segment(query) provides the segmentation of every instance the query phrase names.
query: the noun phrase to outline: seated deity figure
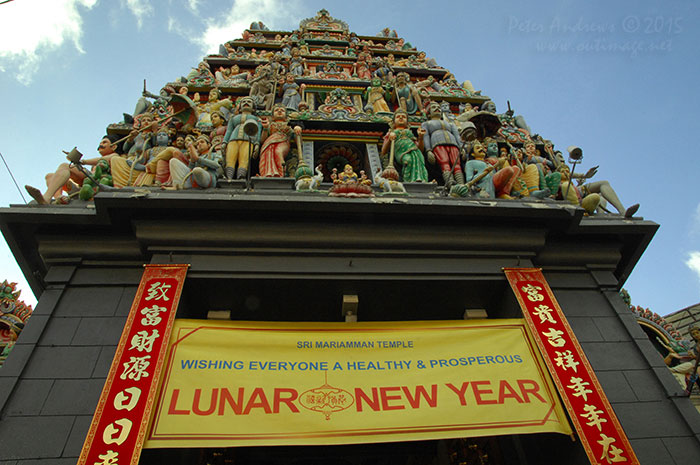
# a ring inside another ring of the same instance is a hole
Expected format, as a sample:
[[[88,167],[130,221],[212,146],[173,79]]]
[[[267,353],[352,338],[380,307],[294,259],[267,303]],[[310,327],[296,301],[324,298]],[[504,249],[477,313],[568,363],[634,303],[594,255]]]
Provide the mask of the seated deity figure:
[[[474,187],[478,190],[478,197],[487,198],[495,198],[495,189],[493,181],[493,174],[490,172],[494,169],[493,165],[485,161],[486,155],[486,150],[481,142],[477,140],[470,143],[471,158],[465,163],[465,179],[466,183],[474,183]],[[477,181],[480,175],[486,172],[482,178]]]
[[[38,189],[29,185],[25,185],[25,188],[31,197],[40,205],[49,205],[54,198],[58,199],[63,191],[69,192],[78,188],[87,176],[76,167],[72,166],[68,163],[61,163],[54,172],[45,175],[47,190],[43,193]],[[117,146],[113,143],[117,140],[116,136],[105,136],[100,141],[97,150],[100,156],[95,158],[81,160],[82,164],[94,167],[102,160],[108,161],[113,157],[121,157],[115,150]]]
[[[524,152],[517,151],[522,154],[519,159],[522,172],[520,175],[522,180],[525,184],[524,196],[529,196],[541,199],[552,195],[556,196],[562,176],[558,173],[549,173],[549,169],[544,162],[544,158],[538,156],[536,152],[535,143],[529,140],[524,144]]]
[[[601,199],[600,195],[596,193],[588,193],[587,195],[574,185],[571,178],[571,172],[567,165],[563,164],[559,167],[558,171],[561,175],[561,184],[558,198],[574,205],[579,205],[585,210],[588,215],[593,215],[598,207]]]
[[[206,131],[210,130],[212,126],[211,114],[220,110],[223,108],[231,109],[233,105],[230,99],[220,99],[221,95],[221,90],[215,87],[209,91],[207,102],[201,103],[197,106],[199,114],[198,120],[196,126],[198,129]]]
[[[374,59],[374,63],[376,68],[372,76],[379,77],[383,81],[388,83],[393,80],[394,76],[393,67],[395,63],[394,54],[389,54],[386,58],[378,56]]]
[[[208,136],[203,134],[197,137],[195,143],[189,142],[186,147],[188,164],[177,158],[170,159],[170,170],[172,177],[173,187],[177,189],[198,188],[207,188],[216,186],[217,177],[222,174],[223,170],[221,164],[222,159],[221,154],[213,150]]]
[[[186,155],[183,152],[185,148],[185,138],[182,136],[176,136],[172,145],[166,146],[162,143],[164,142],[159,134],[158,145],[152,148],[148,163],[144,164],[146,173],[152,173],[154,176],[153,184],[163,186],[172,186],[172,176],[170,170],[170,160],[174,158],[178,159],[184,163],[188,163]],[[214,114],[218,117],[218,113]],[[213,119],[217,119],[212,115]]]
[[[551,173],[548,161],[542,157],[537,155],[535,143],[529,139],[524,145],[524,153],[522,159],[522,170],[521,177],[525,184],[528,195],[537,198],[543,198],[557,195],[561,179],[560,173]]]
[[[114,157],[110,159],[110,167],[115,187],[137,186],[148,185],[152,183],[154,176],[145,176],[145,164],[149,162],[150,149],[158,144],[157,138],[158,128],[158,124],[151,113],[145,113],[137,118],[135,125],[140,129],[133,129],[124,143],[123,147],[127,157]]]
[[[398,107],[406,111],[408,115],[421,114],[422,101],[421,97],[417,89],[411,84],[409,74],[402,72],[397,75],[394,86],[394,95]]]
[[[295,74],[288,73],[280,90],[282,94],[282,104],[287,108],[293,110],[297,110],[302,98],[301,94],[305,88],[304,84],[300,85],[295,83]]]
[[[361,170],[359,176],[354,172],[353,168],[350,164],[346,164],[342,172],[338,172],[337,168],[332,168],[331,178],[333,182],[333,186],[329,191],[328,195],[333,197],[337,196],[342,197],[370,197],[374,195],[371,186],[372,182],[367,176],[365,172]]]
[[[174,156],[182,157],[181,153],[173,147],[168,146],[169,140],[169,136],[166,128],[160,128],[156,133],[153,139],[153,145],[148,148],[144,149],[141,155],[130,159],[113,159],[111,165],[113,171],[113,175],[115,186],[122,187],[130,185],[137,186],[144,186],[159,185],[168,181],[170,174],[168,168],[168,160]]]
[[[635,204],[625,209],[616,192],[607,180],[583,183],[597,173],[598,166],[594,166],[587,173],[583,174],[574,173],[573,178],[578,180],[582,195],[585,196],[589,194],[598,194],[602,198],[597,210],[610,213],[606,208],[608,203],[612,204],[620,215],[626,218],[632,218],[639,208],[640,204]]]
[[[216,82],[217,85],[234,87],[243,87],[248,85],[247,82],[250,76],[250,72],[241,72],[239,65],[235,64],[230,67],[231,68],[223,67],[215,72]]]
[[[214,76],[211,71],[210,65],[207,62],[203,61],[198,64],[198,66],[190,71],[186,77],[187,81],[196,82],[200,81],[205,82],[214,81]]]

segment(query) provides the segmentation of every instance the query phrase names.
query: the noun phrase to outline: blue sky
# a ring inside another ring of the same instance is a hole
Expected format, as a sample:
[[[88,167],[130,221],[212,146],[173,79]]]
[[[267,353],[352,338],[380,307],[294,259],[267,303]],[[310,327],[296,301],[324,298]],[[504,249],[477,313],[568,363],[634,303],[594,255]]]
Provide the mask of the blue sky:
[[[502,113],[508,99],[516,113],[524,115],[532,130],[552,140],[561,151],[573,144],[582,147],[585,159],[577,171],[601,165],[594,180],[609,180],[625,205],[642,203],[638,214],[662,226],[625,286],[636,303],[663,315],[700,302],[700,198],[695,191],[698,184],[695,136],[700,105],[697,78],[700,74],[700,7],[695,0],[591,1],[488,2],[464,0],[420,2],[405,1],[201,0],[15,0],[0,6],[0,92],[5,108],[0,114],[0,149],[18,182],[44,188],[43,176],[64,160],[61,151],[77,146],[85,155],[93,155],[107,124],[119,121],[123,112],[131,113],[146,78],[149,91],[157,92],[164,83],[185,74],[208,52],[215,52],[219,43],[238,37],[253,20],[262,20],[270,29],[290,30],[323,7],[360,35],[371,35],[388,26],[462,80],[468,80],[493,99]],[[35,302],[5,244],[0,245],[0,278],[21,282],[26,303]],[[0,206],[24,203],[5,168],[0,165]]]

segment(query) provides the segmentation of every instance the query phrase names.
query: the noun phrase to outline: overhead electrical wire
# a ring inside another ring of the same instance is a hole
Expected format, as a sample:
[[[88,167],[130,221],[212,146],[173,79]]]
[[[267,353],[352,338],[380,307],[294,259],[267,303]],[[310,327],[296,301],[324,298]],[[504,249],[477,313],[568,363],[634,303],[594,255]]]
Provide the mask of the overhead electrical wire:
[[[27,202],[23,195],[22,191],[19,186],[5,159],[1,152],[0,153],[0,157],[5,165],[17,189],[25,204],[27,204]],[[12,0],[8,0],[6,1],[10,1]],[[0,5],[2,4],[1,2]]]

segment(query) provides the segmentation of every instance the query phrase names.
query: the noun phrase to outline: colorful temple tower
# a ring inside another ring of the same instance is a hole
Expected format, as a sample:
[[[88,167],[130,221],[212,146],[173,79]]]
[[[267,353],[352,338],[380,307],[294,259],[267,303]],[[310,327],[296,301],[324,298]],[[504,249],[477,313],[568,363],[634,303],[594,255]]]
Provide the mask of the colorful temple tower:
[[[85,158],[76,150],[51,174],[47,191],[28,188],[38,204],[0,209],[0,228],[40,301],[0,374],[0,460],[9,463],[275,464],[280,463],[422,463],[463,464],[608,463],[681,464],[700,456],[700,418],[618,293],[658,227],[621,203],[609,182],[591,180],[595,172],[575,173],[582,151],[569,147],[569,165],[548,139],[532,134],[523,116],[497,111],[494,102],[387,28],[374,36],[359,36],[323,9],[291,31],[271,31],[258,22],[155,95],[145,91],[133,111],[108,128],[97,158]],[[379,347],[397,356],[390,367],[408,372],[421,361],[432,371],[416,371],[409,380],[389,377],[373,351]],[[204,336],[200,355],[175,361],[189,328]],[[546,416],[524,422],[529,404],[547,404]],[[218,384],[188,388],[167,384],[177,376],[185,383],[203,383],[213,373]],[[340,366],[353,371],[342,383],[332,360],[348,349]],[[160,429],[169,416],[186,419],[162,435]],[[431,358],[421,344],[456,355]],[[492,379],[477,379],[481,364],[491,368]],[[177,278],[162,274],[174,264],[183,265]],[[121,415],[141,410],[141,417],[108,417],[110,408]],[[355,426],[328,428],[352,416]],[[291,371],[302,367],[309,372],[308,382]],[[317,421],[316,437],[301,419]],[[200,423],[204,417],[221,418],[214,426]],[[535,375],[519,371],[526,358]],[[428,419],[407,414],[424,407]],[[283,345],[277,333],[292,335]],[[131,452],[119,449],[134,440]]]

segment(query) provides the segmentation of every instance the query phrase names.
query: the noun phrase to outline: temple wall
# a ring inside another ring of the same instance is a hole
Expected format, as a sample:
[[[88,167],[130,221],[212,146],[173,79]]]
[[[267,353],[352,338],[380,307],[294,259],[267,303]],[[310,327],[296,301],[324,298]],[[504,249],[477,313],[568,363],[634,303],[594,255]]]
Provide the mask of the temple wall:
[[[35,310],[6,364],[0,371],[0,404],[2,411],[0,422],[0,465],[46,463],[60,465],[75,464],[79,455],[113,358],[116,347],[140,278],[140,267],[100,269],[109,273],[93,273],[78,266],[59,266],[51,267],[45,279],[48,287],[40,297]],[[87,279],[82,271],[87,271]]]
[[[193,232],[183,230],[184,219],[134,219],[119,238],[121,246],[110,247],[98,240],[83,242],[68,234],[38,235],[38,248],[47,264],[43,292],[33,315],[0,373],[0,465],[44,463],[73,464],[78,458],[142,272],[142,263],[191,263],[177,316],[206,319],[206,311],[222,309],[217,303],[230,301],[242,286],[260,290],[276,283],[285,290],[293,281],[296,296],[281,295],[259,314],[232,311],[232,319],[342,321],[339,301],[346,289],[354,290],[360,297],[359,320],[458,319],[469,305],[484,307],[492,318],[519,317],[519,308],[500,268],[540,266],[592,365],[642,465],[691,464],[700,456],[700,418],[617,293],[619,283],[615,273],[622,246],[609,238],[598,243],[553,232],[535,223],[515,229],[452,218],[405,223],[402,219],[357,221],[357,217],[334,221],[312,211],[296,222],[272,213],[264,220],[200,222]],[[526,435],[502,440],[514,463],[589,463],[579,443],[560,435]],[[415,292],[415,308],[388,305],[382,314],[375,313],[376,296],[397,294]],[[309,296],[319,297],[307,309],[300,303]],[[281,301],[289,301],[289,308],[276,306]],[[387,238],[387,234],[401,230],[402,234]],[[223,288],[218,297],[210,290]],[[421,299],[435,304],[427,307]]]

